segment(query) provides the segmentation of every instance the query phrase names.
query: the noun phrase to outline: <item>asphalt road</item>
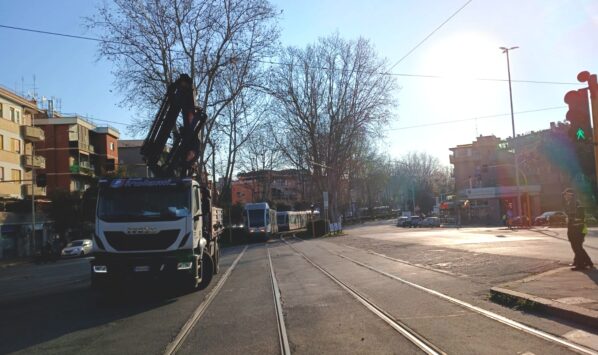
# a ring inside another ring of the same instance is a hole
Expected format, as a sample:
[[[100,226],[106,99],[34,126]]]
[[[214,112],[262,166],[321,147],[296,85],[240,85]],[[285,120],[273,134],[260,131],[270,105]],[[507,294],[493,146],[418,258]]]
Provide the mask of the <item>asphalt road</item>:
[[[90,289],[88,259],[76,259],[41,265],[22,265],[0,270],[0,353],[45,354],[163,354],[173,349],[179,354],[274,354],[287,352],[301,354],[425,353],[472,354],[560,354],[598,351],[595,331],[547,317],[515,311],[488,301],[488,290],[492,286],[556,267],[570,259],[570,249],[561,230],[513,231],[486,228],[453,230],[411,230],[394,227],[391,220],[348,228],[346,236],[304,241],[293,237],[223,249],[220,272],[206,290],[183,295],[159,286],[127,287],[112,299],[99,298]],[[597,237],[589,237],[589,254],[598,261]],[[577,343],[571,341],[574,332]]]

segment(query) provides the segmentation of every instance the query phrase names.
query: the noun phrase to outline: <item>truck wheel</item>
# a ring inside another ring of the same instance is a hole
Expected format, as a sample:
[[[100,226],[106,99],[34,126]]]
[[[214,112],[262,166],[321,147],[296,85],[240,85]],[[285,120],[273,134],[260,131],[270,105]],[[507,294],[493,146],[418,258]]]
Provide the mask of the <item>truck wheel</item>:
[[[214,272],[214,263],[212,257],[208,253],[204,252],[202,258],[202,266],[201,268],[202,278],[198,286],[200,290],[206,289],[212,279]]]

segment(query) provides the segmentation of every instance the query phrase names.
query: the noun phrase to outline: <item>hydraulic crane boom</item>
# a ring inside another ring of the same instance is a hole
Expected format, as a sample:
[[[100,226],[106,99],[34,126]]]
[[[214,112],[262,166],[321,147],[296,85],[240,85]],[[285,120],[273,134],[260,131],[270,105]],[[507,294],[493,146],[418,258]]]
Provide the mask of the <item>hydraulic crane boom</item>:
[[[193,175],[193,166],[197,159],[199,152],[199,134],[207,119],[205,111],[195,105],[192,79],[187,74],[182,74],[175,82],[169,85],[166,95],[154,120],[146,138],[141,148],[141,152],[149,168],[156,177],[188,177]],[[183,126],[177,126],[177,119],[182,112]],[[167,150],[168,138],[172,138],[172,146]]]

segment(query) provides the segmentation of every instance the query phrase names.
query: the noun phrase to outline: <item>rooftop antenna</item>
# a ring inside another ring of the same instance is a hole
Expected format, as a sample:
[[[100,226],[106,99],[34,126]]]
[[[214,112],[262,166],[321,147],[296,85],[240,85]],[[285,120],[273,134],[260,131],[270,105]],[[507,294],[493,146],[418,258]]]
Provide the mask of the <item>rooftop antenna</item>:
[[[36,80],[36,76],[37,75],[33,74],[33,100],[34,98],[37,102],[37,93]]]

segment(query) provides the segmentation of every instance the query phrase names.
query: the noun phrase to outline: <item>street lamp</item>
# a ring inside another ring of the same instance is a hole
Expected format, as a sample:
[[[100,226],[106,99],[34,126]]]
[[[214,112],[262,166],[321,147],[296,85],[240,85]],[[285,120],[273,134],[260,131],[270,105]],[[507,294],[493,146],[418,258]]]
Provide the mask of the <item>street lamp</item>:
[[[506,53],[507,62],[508,78],[509,88],[510,102],[511,116],[512,126],[513,148],[515,164],[515,171],[517,194],[517,203],[518,213],[522,214],[521,207],[520,189],[519,174],[519,169],[517,155],[516,142],[516,138],[513,107],[512,90],[511,81],[510,68],[509,51],[519,48],[520,47],[515,46],[510,48],[504,47],[499,47],[503,53]]]

